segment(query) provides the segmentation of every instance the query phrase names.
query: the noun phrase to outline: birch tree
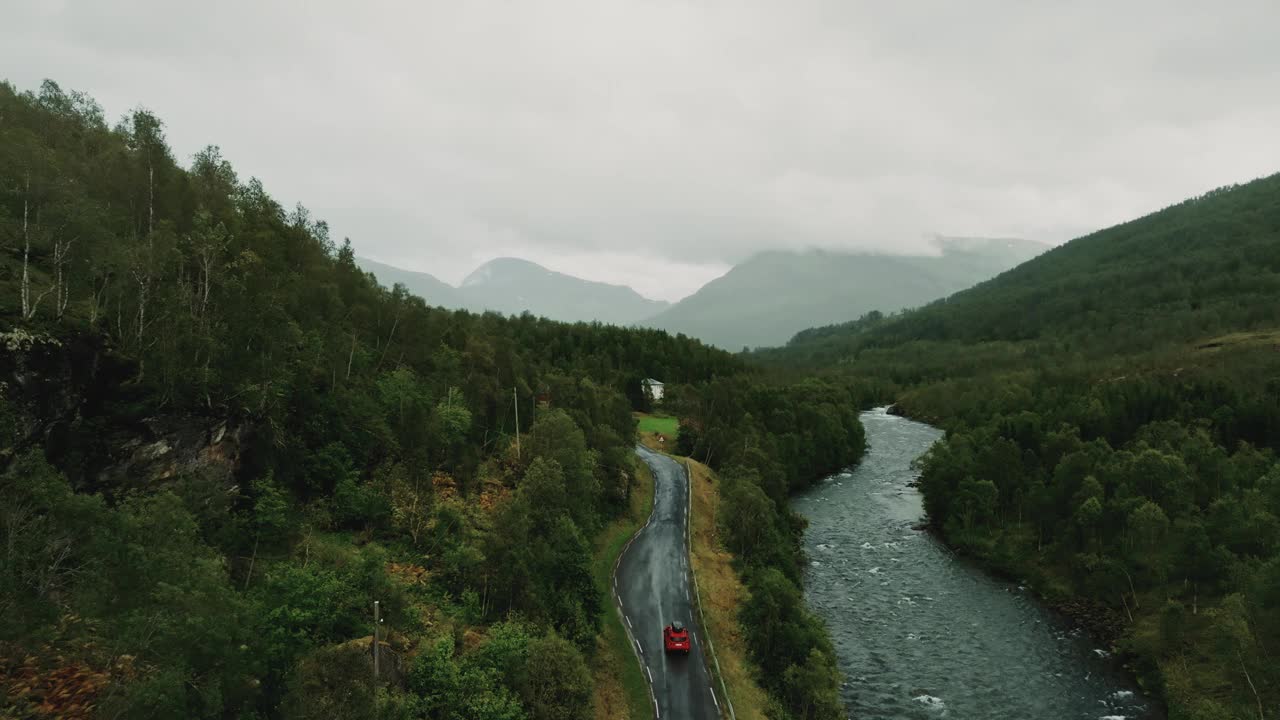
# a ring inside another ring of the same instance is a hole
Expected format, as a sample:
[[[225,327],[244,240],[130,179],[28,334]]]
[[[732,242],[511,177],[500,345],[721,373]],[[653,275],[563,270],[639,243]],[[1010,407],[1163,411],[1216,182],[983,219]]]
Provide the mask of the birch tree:
[[[153,288],[156,260],[156,213],[157,169],[167,168],[171,163],[165,143],[162,123],[149,112],[139,109],[131,114],[128,131],[129,147],[135,155],[135,166],[140,172],[142,189],[136,234],[139,240],[131,256],[129,274],[134,283],[136,292],[136,307],[133,338],[136,348],[140,351],[145,348],[150,320],[148,314],[153,295]]]

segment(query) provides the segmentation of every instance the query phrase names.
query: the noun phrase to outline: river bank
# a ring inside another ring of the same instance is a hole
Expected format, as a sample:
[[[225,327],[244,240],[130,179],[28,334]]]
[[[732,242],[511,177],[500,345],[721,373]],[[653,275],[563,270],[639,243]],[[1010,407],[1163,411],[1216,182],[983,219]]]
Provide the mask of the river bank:
[[[805,598],[828,625],[847,678],[841,697],[854,717],[906,718],[953,717],[1019,718],[1026,717],[1158,718],[1159,711],[1115,664],[1109,650],[1078,626],[1042,605],[1026,585],[990,576],[957,556],[927,532],[915,530],[924,516],[919,493],[908,484],[916,477],[911,463],[943,434],[936,428],[889,414],[882,409],[862,415],[871,450],[858,468],[835,476],[794,500],[793,507],[810,521],[804,545],[810,559]]]
[[[1026,567],[1015,567],[993,560],[987,555],[967,551],[964,547],[951,542],[940,528],[926,516],[911,529],[928,532],[940,543],[965,561],[994,576],[1029,588],[1047,608],[1064,618],[1066,622],[1087,632],[1090,637],[1116,651],[1116,646],[1124,631],[1124,617],[1115,608],[1099,602],[1052,589],[1052,582],[1046,579],[1036,580]],[[936,418],[918,416],[895,404],[879,409],[887,415],[922,424],[932,426],[940,421]],[[920,477],[914,473],[905,485],[918,490],[920,486]]]

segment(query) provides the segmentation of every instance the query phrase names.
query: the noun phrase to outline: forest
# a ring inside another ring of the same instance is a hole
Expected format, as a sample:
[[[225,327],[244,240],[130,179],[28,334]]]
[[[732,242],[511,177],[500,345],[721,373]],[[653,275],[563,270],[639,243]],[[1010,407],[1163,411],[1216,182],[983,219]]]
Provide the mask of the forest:
[[[833,375],[857,377],[901,414],[941,425],[948,435],[922,459],[922,487],[929,519],[950,545],[997,572],[1030,581],[1041,594],[1117,646],[1144,685],[1167,702],[1170,717],[1200,720],[1274,716],[1280,705],[1280,467],[1280,174],[1222,189],[1065,244],[986,283],[914,311],[887,315],[871,313],[854,322],[802,332],[785,348],[757,354],[759,360],[798,372],[823,367]]]
[[[300,205],[286,210],[254,179],[244,180],[212,145],[181,166],[154,114],[137,109],[112,126],[92,98],[48,82],[32,93],[0,83],[0,321],[0,527],[7,542],[0,558],[0,716],[24,718],[81,717],[564,719],[591,717],[593,641],[609,605],[591,573],[592,537],[626,507],[635,481],[633,447],[641,377],[659,377],[680,388],[687,407],[737,394],[746,400],[689,414],[707,434],[695,450],[732,467],[745,512],[765,512],[775,557],[762,561],[760,539],[734,543],[748,566],[774,565],[788,583],[781,599],[797,611],[795,522],[785,509],[784,490],[862,451],[858,419],[823,386],[789,385],[721,351],[658,331],[441,310],[358,269],[351,241],[331,239],[327,225]],[[758,655],[776,697],[775,718],[837,717],[813,709],[801,687],[833,693],[839,679],[821,626],[811,623],[803,652]],[[372,674],[373,601],[379,602],[379,676]]]

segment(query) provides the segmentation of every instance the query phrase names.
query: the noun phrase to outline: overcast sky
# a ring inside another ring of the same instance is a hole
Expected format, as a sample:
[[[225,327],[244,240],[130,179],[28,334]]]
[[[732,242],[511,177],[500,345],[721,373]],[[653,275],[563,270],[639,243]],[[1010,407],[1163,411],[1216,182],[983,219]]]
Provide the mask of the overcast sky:
[[[1016,236],[1053,243],[1145,213],[1208,189],[1280,171],[1280,4],[1277,0],[1052,2],[739,0],[312,2],[141,0],[7,2],[0,25],[0,76],[27,90],[46,77],[96,96],[112,119],[141,104],[165,119],[170,143],[184,163],[204,144],[219,144],[244,179],[256,175],[286,208],[300,201],[368,256],[455,282],[485,259],[512,254],[579,276],[631,285],[651,298],[678,299],[760,249],[813,247],[921,251],[932,234]]]

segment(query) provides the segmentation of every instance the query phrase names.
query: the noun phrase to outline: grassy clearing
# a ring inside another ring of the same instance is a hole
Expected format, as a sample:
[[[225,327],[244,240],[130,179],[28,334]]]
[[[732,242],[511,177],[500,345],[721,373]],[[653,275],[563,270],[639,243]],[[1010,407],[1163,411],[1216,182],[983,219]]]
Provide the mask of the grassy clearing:
[[[648,517],[652,509],[654,490],[653,478],[646,464],[637,460],[636,484],[633,488],[628,512],[601,531],[596,540],[596,549],[593,571],[598,586],[604,589],[602,630],[597,637],[596,654],[593,665],[595,682],[594,717],[600,720],[626,719],[640,720],[651,716],[650,696],[638,662],[609,592],[614,564],[627,542]]]
[[[638,440],[645,446],[653,450],[661,452],[667,452],[674,449],[678,432],[678,418],[662,415],[652,415],[643,413],[633,412],[633,417],[638,421]]]
[[[719,544],[715,519],[715,512],[719,500],[718,483],[713,472],[701,463],[692,462],[692,534],[691,561],[697,575],[707,627],[703,629],[712,636],[721,672],[738,718],[745,720],[764,720],[767,695],[754,680],[754,670],[750,663],[742,629],[738,621],[738,609],[749,595],[731,564],[732,555]]]
[[[651,432],[664,434],[671,438],[676,437],[678,430],[678,419],[670,416],[640,414],[639,419],[639,428],[641,432]]]
[[[640,432],[660,434],[667,436],[669,442],[673,442],[678,433],[678,418],[662,414],[632,413],[638,420]]]

